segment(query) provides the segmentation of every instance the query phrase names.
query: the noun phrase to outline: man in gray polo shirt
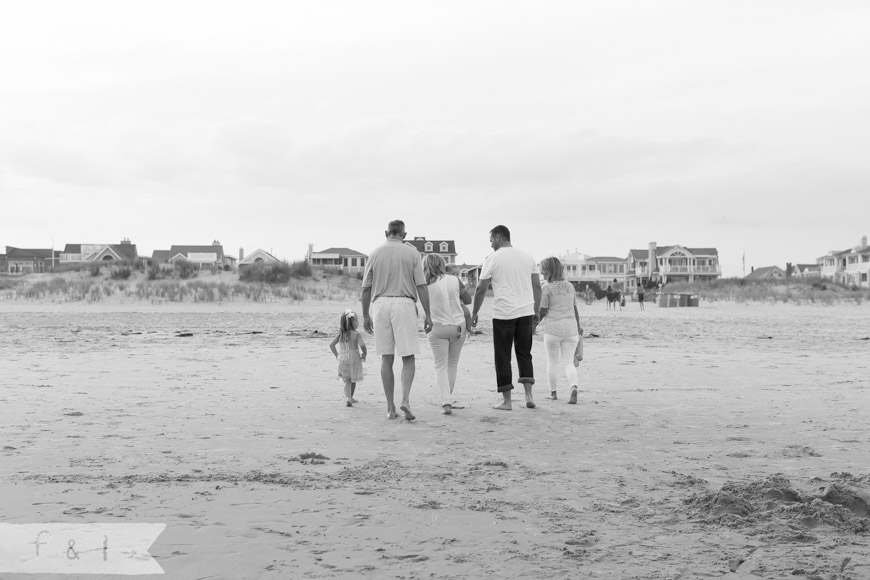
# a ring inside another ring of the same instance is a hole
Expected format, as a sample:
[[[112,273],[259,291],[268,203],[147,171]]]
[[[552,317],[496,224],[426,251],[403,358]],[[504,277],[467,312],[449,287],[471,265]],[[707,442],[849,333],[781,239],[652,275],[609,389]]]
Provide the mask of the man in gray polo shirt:
[[[376,352],[382,357],[381,376],[387,403],[389,419],[397,417],[394,399],[394,382],[393,364],[396,353],[402,358],[401,384],[402,388],[402,400],[400,408],[408,421],[416,419],[410,410],[409,396],[415,373],[415,355],[420,353],[418,334],[416,302],[418,298],[425,312],[424,329],[428,334],[432,327],[428,289],[423,272],[421,256],[416,249],[403,243],[406,235],[404,221],[392,220],[385,233],[387,242],[372,252],[367,261],[362,284],[362,309],[365,331],[374,335]]]

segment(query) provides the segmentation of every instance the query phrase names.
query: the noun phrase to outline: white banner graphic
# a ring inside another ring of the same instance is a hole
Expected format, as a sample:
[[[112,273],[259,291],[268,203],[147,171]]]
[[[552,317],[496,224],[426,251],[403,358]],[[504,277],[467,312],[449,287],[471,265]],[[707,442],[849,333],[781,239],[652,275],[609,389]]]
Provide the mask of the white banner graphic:
[[[114,574],[127,575],[164,574],[163,570],[147,551],[165,528],[166,524],[142,523],[82,523],[12,524],[0,523],[0,573],[83,574]]]

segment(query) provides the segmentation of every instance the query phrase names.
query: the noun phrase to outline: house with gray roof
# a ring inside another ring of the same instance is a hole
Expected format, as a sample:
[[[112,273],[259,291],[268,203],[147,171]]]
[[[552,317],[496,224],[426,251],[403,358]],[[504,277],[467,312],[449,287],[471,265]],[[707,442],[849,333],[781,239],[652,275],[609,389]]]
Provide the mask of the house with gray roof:
[[[688,247],[680,245],[658,246],[656,242],[650,242],[647,249],[630,249],[627,261],[627,271],[626,290],[635,290],[640,283],[648,284],[652,282],[682,282],[711,281],[721,278],[722,273],[717,249],[710,247]]]
[[[276,264],[280,264],[282,261],[275,257],[271,254],[262,249],[258,249],[248,255],[244,255],[244,250],[240,248],[240,254],[238,264],[239,269],[252,266],[262,266]]]
[[[234,265],[234,261],[227,260],[220,242],[216,240],[210,245],[172,245],[169,250],[155,250],[152,255],[152,263],[164,267],[168,265],[173,266],[180,261],[185,261],[200,267],[211,267],[221,269],[231,269]]]
[[[40,273],[49,271],[59,264],[60,255],[60,251],[49,249],[26,249],[9,246],[6,246],[6,253],[3,261],[4,269],[4,273],[13,274],[19,274]]]
[[[775,265],[773,266],[761,267],[758,268],[752,267],[750,273],[745,276],[745,280],[756,280],[779,279],[786,279],[786,271]]]
[[[350,274],[361,273],[364,271],[368,256],[362,253],[352,249],[343,247],[331,247],[325,250],[315,252],[313,249],[313,244],[309,244],[308,252],[306,258],[310,266],[314,269],[319,269],[323,270],[330,269],[344,273]]]
[[[87,264],[118,261],[123,262],[134,262],[139,258],[136,245],[125,237],[120,244],[66,244],[60,255],[60,265]]]
[[[447,264],[455,264],[457,254],[454,240],[427,240],[426,237],[416,237],[412,240],[404,242],[413,247],[424,257],[428,254],[437,254],[441,256]]]

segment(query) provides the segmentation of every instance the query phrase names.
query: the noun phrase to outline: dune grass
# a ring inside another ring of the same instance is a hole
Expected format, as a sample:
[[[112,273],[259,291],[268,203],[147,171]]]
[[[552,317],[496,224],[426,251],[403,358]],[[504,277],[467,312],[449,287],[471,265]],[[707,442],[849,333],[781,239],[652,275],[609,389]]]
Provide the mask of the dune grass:
[[[317,300],[351,300],[359,297],[359,282],[355,278],[338,275],[304,276],[304,271],[294,264],[283,264],[277,270],[277,278],[282,279],[288,274],[286,281],[271,283],[260,281],[236,281],[235,276],[228,276],[228,281],[207,281],[195,277],[163,279],[153,278],[147,270],[142,272],[124,267],[117,269],[106,269],[97,277],[88,269],[66,273],[52,277],[0,279],[0,300],[47,300],[55,302],[99,302],[114,296],[155,303],[167,302],[190,303],[214,303],[239,301],[262,302]],[[268,279],[276,279],[272,274]]]
[[[712,302],[723,301],[742,303],[758,302],[763,303],[827,304],[850,302],[858,304],[870,299],[870,288],[851,288],[828,280],[791,278],[784,280],[780,279],[762,280],[748,280],[741,278],[726,278],[709,282],[675,283],[667,284],[663,291],[667,293],[682,293],[687,292],[697,294],[702,301]]]

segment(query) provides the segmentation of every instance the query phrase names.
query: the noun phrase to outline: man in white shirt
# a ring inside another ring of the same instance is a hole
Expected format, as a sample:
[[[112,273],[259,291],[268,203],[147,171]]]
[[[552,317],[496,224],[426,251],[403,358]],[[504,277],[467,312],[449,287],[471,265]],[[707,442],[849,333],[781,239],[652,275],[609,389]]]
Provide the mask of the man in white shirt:
[[[490,241],[494,252],[484,262],[475,294],[471,325],[476,326],[480,309],[485,299],[488,288],[492,285],[494,294],[493,317],[493,343],[498,393],[502,393],[503,402],[493,408],[500,410],[512,410],[511,393],[514,387],[512,378],[511,351],[512,346],[516,355],[519,374],[518,382],[524,385],[526,407],[535,408],[531,389],[535,381],[531,351],[534,326],[537,322],[541,298],[541,287],[537,265],[532,257],[512,246],[509,229],[501,224],[490,230]]]

